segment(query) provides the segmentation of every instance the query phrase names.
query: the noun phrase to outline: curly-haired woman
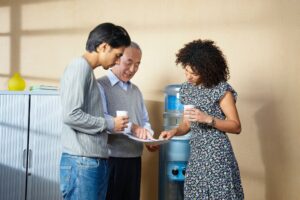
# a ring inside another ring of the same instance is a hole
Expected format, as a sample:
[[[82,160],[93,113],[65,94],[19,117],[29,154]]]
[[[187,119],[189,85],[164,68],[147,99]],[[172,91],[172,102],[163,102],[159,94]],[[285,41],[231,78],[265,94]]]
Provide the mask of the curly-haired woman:
[[[187,169],[184,190],[184,195],[185,199],[224,199],[237,200],[244,199],[243,189],[241,184],[239,168],[230,142],[226,133],[232,133],[239,134],[241,130],[241,126],[237,109],[235,104],[237,95],[235,91],[227,82],[229,75],[228,67],[222,51],[211,40],[195,40],[185,45],[177,54],[176,64],[181,64],[185,72],[187,82],[183,83],[180,90],[180,100],[183,105],[192,105],[195,107],[185,109],[182,123],[177,128],[162,132],[159,138],[164,138],[169,139],[176,135],[184,135],[190,131],[192,135],[190,142],[191,151]]]

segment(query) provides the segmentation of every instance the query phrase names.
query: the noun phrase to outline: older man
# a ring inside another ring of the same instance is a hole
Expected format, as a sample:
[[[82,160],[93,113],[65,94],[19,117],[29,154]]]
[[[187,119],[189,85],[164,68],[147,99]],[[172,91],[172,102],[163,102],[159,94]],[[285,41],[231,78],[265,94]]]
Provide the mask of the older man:
[[[101,91],[105,91],[102,94],[105,109],[108,109],[104,116],[107,120],[109,129],[113,130],[114,126],[112,118],[116,115],[116,111],[120,110],[124,110],[128,112],[129,121],[127,134],[132,134],[142,139],[151,138],[153,133],[149,121],[148,113],[141,93],[138,87],[130,81],[136,73],[138,71],[142,56],[142,52],[138,44],[132,41],[130,46],[126,48],[123,55],[120,59],[120,63],[117,64],[109,71],[107,76],[101,77],[98,81],[100,84]],[[110,170],[109,181],[107,196],[106,200],[138,200],[140,196],[141,168],[141,158],[144,144],[130,139],[124,135],[118,133],[109,135],[108,143],[109,151],[109,166]],[[149,147],[148,145],[149,150],[154,150],[158,147]]]

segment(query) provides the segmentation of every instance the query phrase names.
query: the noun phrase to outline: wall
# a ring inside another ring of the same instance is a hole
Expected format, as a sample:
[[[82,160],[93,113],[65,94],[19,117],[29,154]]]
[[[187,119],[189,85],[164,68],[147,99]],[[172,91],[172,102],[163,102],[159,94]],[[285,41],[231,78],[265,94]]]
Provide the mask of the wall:
[[[266,200],[299,199],[298,188],[300,181],[298,174],[300,163],[298,148],[300,144],[298,114],[300,110],[298,87],[300,83],[299,77],[300,27],[300,1],[290,0],[217,1],[191,0],[187,1],[173,0],[134,1],[84,0],[0,0],[0,89],[6,90],[8,78],[15,72],[20,72],[27,82],[27,88],[31,85],[38,84],[57,85],[64,68],[70,59],[83,53],[86,39],[90,30],[99,23],[109,21],[124,26],[129,32],[132,38],[140,44],[143,50],[143,59],[139,71],[133,81],[140,86],[146,101],[152,123],[157,133],[162,130],[163,90],[167,84],[180,83],[185,80],[181,67],[174,64],[176,51],[186,43],[196,38],[212,39],[220,46],[227,58],[231,73],[230,82],[240,95],[237,103],[243,127],[242,135],[230,136],[240,168],[246,199]],[[142,200],[152,200],[157,198],[158,188],[158,154],[145,151],[143,162]],[[107,73],[98,68],[95,73],[99,76]]]

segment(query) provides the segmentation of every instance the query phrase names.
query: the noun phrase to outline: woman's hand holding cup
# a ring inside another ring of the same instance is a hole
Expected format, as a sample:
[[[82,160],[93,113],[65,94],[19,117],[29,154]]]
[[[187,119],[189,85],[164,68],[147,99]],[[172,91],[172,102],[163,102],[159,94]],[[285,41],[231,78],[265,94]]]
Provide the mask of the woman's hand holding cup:
[[[195,106],[193,105],[184,105],[184,119],[190,121],[191,121],[191,113],[195,111],[194,110]]]

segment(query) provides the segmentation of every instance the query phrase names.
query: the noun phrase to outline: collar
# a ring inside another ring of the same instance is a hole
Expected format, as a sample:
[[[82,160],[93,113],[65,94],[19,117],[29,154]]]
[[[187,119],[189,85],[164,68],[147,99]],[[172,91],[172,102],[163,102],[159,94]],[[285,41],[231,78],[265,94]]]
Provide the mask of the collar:
[[[124,85],[130,86],[131,88],[131,83],[130,81],[126,82],[121,81],[112,71],[113,70],[109,69],[108,72],[107,76],[112,86],[113,86],[119,83],[119,84]]]

